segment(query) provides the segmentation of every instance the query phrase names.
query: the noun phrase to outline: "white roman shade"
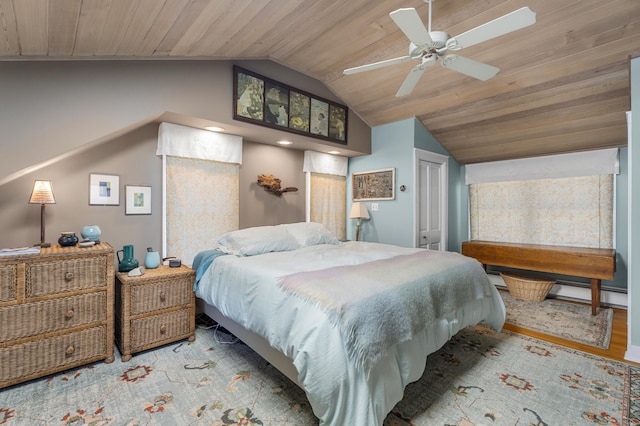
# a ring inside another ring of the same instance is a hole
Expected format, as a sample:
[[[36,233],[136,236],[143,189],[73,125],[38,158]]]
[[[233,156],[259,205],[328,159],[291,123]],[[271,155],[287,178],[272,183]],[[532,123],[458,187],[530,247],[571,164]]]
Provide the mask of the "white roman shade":
[[[533,180],[538,179],[549,179],[600,175],[619,174],[618,148],[607,149],[572,153],[530,158],[472,164],[465,166],[466,178],[466,184]]]
[[[159,127],[157,154],[163,158],[163,257],[172,256],[180,258],[189,267],[198,252],[214,248],[217,240],[224,233],[238,229],[239,225],[239,166],[242,162],[242,137],[223,134],[162,122]]]

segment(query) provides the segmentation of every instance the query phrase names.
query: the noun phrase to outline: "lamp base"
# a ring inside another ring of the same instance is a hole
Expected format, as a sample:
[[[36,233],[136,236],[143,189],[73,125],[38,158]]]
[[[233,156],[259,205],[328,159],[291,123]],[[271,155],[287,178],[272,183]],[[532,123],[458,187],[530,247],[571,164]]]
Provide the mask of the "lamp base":
[[[47,248],[51,247],[51,243],[45,242],[41,242],[33,245],[35,247],[39,246],[39,247],[43,248]]]

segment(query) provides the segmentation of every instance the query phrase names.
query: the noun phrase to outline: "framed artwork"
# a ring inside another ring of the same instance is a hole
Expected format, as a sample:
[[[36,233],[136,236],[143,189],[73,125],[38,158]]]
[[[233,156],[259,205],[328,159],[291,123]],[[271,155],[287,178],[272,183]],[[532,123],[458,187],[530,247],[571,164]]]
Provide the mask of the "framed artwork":
[[[151,214],[151,186],[142,186],[126,185],[126,201],[125,214],[130,215]]]
[[[304,132],[309,132],[310,99],[310,97],[298,92],[291,91],[290,96],[290,107],[291,115],[289,128]]]
[[[329,105],[329,136],[334,139],[344,141],[346,137],[346,111],[344,108],[338,107],[334,105]]]
[[[347,107],[305,92],[262,76],[251,71],[234,66],[234,74],[233,119],[279,129],[285,131],[343,144],[347,144],[347,122],[348,112]]]
[[[395,168],[384,169],[369,171],[352,173],[352,201],[365,200],[393,200],[395,197]]]
[[[265,122],[271,124],[284,127],[288,127],[289,123],[289,90],[283,86],[267,81],[265,84]]]
[[[310,125],[311,123],[310,132],[314,134],[323,136],[328,137],[329,133],[328,131],[329,127],[329,104],[325,102],[312,98],[311,101],[311,118]]]
[[[94,174],[90,174],[89,183],[89,205],[119,205],[119,175]]]

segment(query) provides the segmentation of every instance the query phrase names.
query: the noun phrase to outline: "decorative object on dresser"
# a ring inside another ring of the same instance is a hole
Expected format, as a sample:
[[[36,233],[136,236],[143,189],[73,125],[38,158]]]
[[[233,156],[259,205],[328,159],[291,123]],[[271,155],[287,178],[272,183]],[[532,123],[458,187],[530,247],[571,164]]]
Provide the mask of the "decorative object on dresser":
[[[101,231],[100,227],[97,225],[87,225],[82,228],[81,232],[81,236],[85,239],[90,240],[95,242],[99,242],[100,241]]]
[[[127,272],[132,270],[138,267],[139,265],[138,261],[134,257],[134,245],[125,245],[122,250],[117,250],[116,255],[118,258],[118,272]],[[120,255],[122,252],[122,258]]]
[[[154,251],[152,247],[148,247],[147,250],[144,263],[145,267],[149,269],[153,269],[157,268],[160,264],[160,257],[158,252]]]
[[[162,265],[157,268],[145,271],[144,275],[132,277],[125,273],[116,273],[116,307],[115,312],[116,342],[120,350],[123,362],[130,360],[131,354],[186,338],[193,342],[195,338],[195,296],[193,290],[195,271],[183,265],[179,268],[172,268]]]
[[[44,218],[45,208],[45,204],[56,204],[52,189],[51,181],[47,180],[35,180],[29,202],[31,204],[41,204],[41,241],[37,245],[41,247],[51,247],[50,243],[45,242],[45,223]]]
[[[87,248],[54,246],[41,249],[39,254],[12,255],[0,257],[0,388],[100,360],[110,363],[114,360],[113,348],[114,334],[113,314],[114,292],[114,250],[109,244],[104,243]]]
[[[58,238],[58,242],[60,246],[66,247],[70,247],[75,246],[78,242],[79,241],[75,233],[76,232],[68,231],[64,231],[66,232],[61,232],[61,236]]]

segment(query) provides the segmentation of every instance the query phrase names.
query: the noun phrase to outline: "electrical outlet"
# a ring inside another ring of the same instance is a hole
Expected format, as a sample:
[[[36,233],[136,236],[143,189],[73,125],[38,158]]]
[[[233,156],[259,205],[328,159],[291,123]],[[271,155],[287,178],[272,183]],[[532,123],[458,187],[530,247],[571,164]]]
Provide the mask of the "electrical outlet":
[[[372,203],[371,206],[371,210],[374,211],[378,211],[378,203]]]

